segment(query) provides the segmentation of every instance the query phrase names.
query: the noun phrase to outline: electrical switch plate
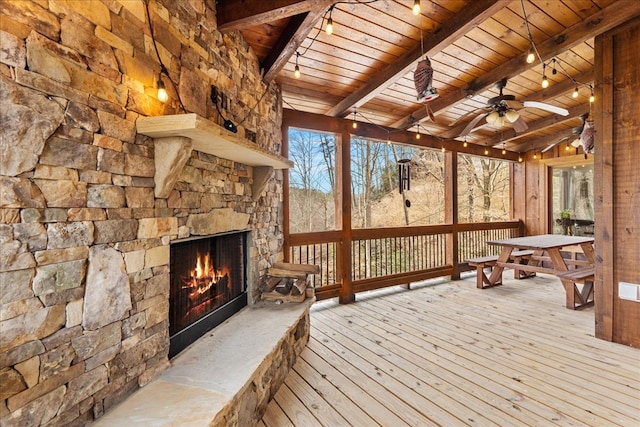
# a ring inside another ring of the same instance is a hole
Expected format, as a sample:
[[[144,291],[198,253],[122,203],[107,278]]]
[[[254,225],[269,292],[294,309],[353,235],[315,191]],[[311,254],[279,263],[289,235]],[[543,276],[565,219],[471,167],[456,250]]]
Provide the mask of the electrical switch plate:
[[[640,284],[636,284],[624,282],[619,282],[619,286],[618,293],[619,298],[622,299],[634,301],[640,301]]]

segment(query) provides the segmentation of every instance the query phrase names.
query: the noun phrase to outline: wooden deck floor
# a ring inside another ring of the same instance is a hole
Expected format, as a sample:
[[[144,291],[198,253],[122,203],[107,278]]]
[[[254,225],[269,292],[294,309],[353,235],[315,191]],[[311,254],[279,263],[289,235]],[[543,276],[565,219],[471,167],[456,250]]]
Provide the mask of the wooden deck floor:
[[[570,425],[575,426],[640,426],[640,350],[594,339],[594,307],[578,312],[563,308],[564,294],[559,280],[553,276],[539,275],[535,278],[518,281],[505,279],[504,286],[483,290],[475,289],[475,276],[464,280],[406,290],[396,287],[357,297],[356,304],[340,305],[330,301],[317,303],[311,313],[311,339],[286,381],[269,405],[260,426],[429,426],[433,425],[524,426]]]

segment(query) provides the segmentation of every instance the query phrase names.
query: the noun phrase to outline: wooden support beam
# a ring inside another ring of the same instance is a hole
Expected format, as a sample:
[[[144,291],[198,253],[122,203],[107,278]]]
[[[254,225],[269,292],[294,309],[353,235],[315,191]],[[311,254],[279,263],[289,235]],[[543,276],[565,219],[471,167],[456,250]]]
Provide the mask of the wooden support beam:
[[[422,148],[445,149],[445,151],[455,151],[472,155],[497,158],[505,160],[518,161],[518,153],[509,151],[503,156],[499,150],[490,150],[488,155],[484,154],[486,146],[470,143],[465,148],[461,142],[452,140],[444,140],[430,135],[422,134],[420,140],[415,140],[415,132],[400,132],[396,129],[360,122],[356,130],[351,128],[352,121],[345,119],[287,109],[283,109],[283,121],[287,126],[323,132],[328,132],[339,134],[356,135],[360,137],[390,142]]]
[[[505,6],[503,2],[492,0],[477,0],[472,2],[445,24],[434,32],[424,35],[419,43],[395,61],[385,69],[378,73],[368,82],[352,93],[328,111],[325,115],[342,117],[350,111],[354,106],[359,107],[378,95],[387,88],[405,75],[415,67],[415,63],[425,54],[431,56],[437,53],[473,28],[487,19]]]
[[[264,78],[265,82],[271,82],[284,66],[306,38],[317,22],[332,4],[332,0],[317,0],[313,2],[316,5],[304,14],[292,19],[290,23],[280,37],[262,66],[264,71]]]
[[[561,33],[535,45],[543,61],[551,58],[559,53],[567,50],[589,39],[605,32],[640,14],[636,1],[617,1],[584,20],[566,29]],[[471,82],[463,88],[441,96],[429,104],[434,113],[446,109],[468,97],[472,97],[484,91],[503,78],[509,78],[522,73],[537,65],[526,63],[527,50]],[[426,109],[422,106],[411,114],[392,124],[392,128],[407,129],[414,125],[416,121],[420,121],[427,117]]]
[[[224,33],[236,30],[240,30],[281,19],[305,13],[310,11],[317,7],[318,2],[314,0],[280,0],[262,1],[240,0],[218,0],[216,3],[216,15],[218,26],[218,30]]]

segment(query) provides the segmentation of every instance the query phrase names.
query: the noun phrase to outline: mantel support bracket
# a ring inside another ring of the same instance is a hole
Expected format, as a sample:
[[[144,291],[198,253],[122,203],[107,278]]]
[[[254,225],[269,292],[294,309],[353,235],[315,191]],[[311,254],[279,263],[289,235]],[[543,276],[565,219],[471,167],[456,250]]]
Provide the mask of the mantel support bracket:
[[[156,198],[168,198],[183,168],[190,157],[193,149],[193,144],[191,138],[176,136],[174,137],[168,137],[154,138],[154,146],[155,156],[154,160],[155,166],[155,172],[154,176],[155,188],[154,192]]]

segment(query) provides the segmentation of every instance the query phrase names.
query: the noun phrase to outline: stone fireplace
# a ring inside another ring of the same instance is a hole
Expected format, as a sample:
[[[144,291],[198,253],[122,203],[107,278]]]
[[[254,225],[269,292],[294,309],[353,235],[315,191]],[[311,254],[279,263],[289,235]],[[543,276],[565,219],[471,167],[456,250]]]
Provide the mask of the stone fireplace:
[[[94,420],[169,368],[171,243],[216,234],[247,230],[246,269],[246,295],[250,307],[258,298],[257,280],[273,262],[282,259],[282,171],[258,159],[280,157],[282,107],[278,87],[263,82],[258,60],[239,33],[222,34],[217,31],[214,0],[176,2],[171,0],[129,1],[0,1],[0,92],[3,102],[3,127],[0,158],[0,342],[0,425],[82,425]],[[143,134],[136,126],[142,119],[162,116],[194,120],[193,133],[170,136]],[[231,101],[224,117],[242,125],[228,140],[209,95],[211,86],[216,86]],[[168,72],[162,75],[171,101],[164,104],[155,99],[161,65],[152,44],[152,33]],[[202,133],[201,124],[217,144],[215,150],[196,137]],[[145,8],[146,4],[153,27],[151,31]]]
[[[204,334],[237,312],[247,304],[246,282],[247,242],[247,232],[231,232],[222,234],[193,239],[186,239],[172,242],[170,252],[169,334],[170,338],[169,358],[173,357]]]

